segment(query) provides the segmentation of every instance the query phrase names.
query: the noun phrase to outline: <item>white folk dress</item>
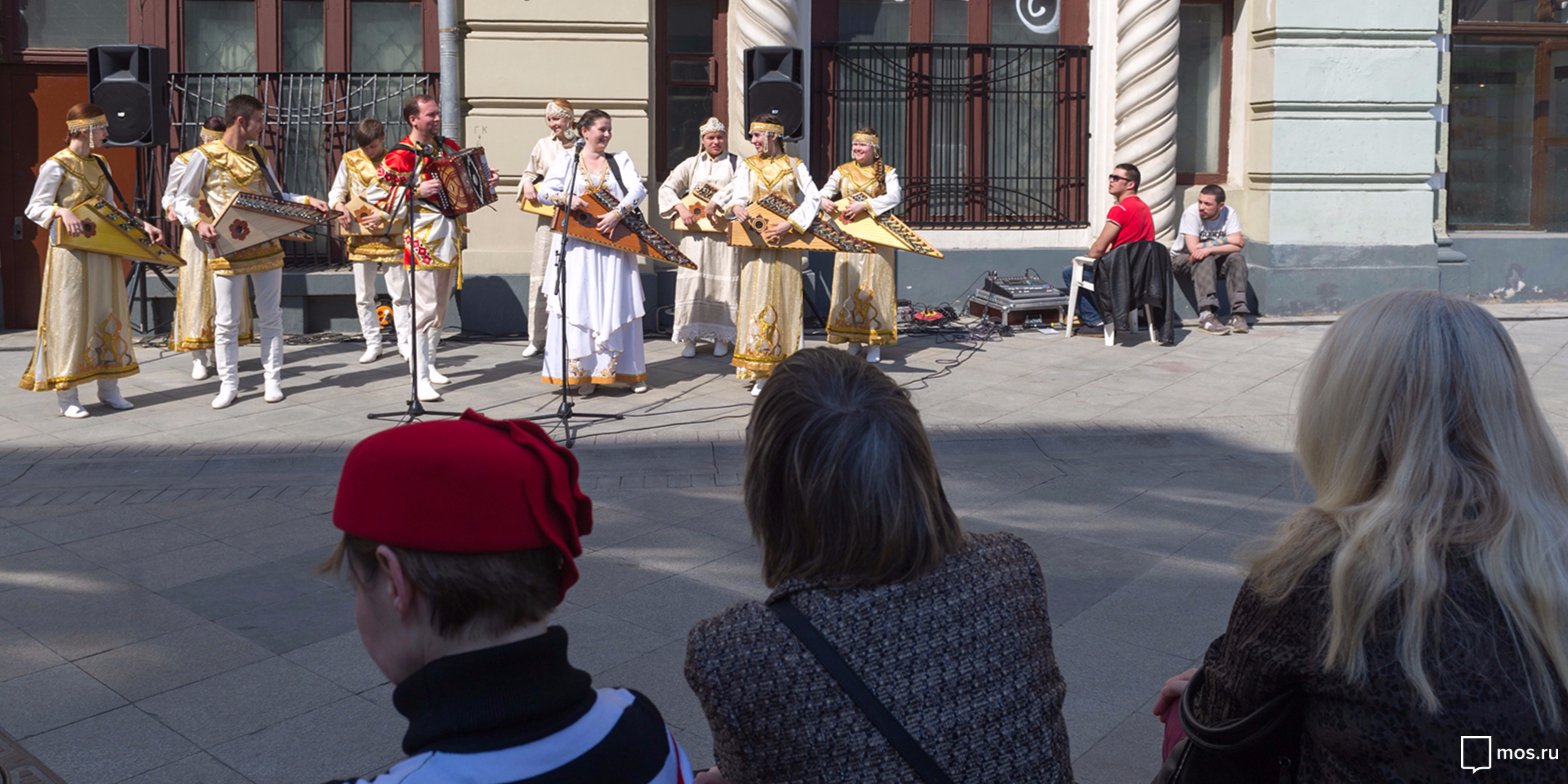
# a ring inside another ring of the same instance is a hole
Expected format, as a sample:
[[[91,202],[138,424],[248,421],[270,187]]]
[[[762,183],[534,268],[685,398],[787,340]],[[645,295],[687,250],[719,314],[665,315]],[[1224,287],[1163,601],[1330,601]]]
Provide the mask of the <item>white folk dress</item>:
[[[552,261],[543,280],[549,314],[542,379],[547,384],[560,384],[563,372],[568,384],[644,383],[647,377],[643,343],[644,296],[635,254],[556,234],[553,243],[566,241],[564,297],[554,293],[560,271]],[[606,166],[601,174],[578,170],[573,192],[580,195],[591,188],[610,191],[622,209],[636,207],[648,193],[628,153],[614,153],[620,174],[619,183]],[[543,201],[553,202],[565,194],[571,156],[560,156],[537,188]],[[561,351],[562,309],[565,305],[566,351],[564,366]],[[551,259],[556,255],[552,244]]]
[[[206,246],[194,232],[181,226],[178,252],[186,264],[179,269],[175,309],[168,344],[169,349],[176,352],[209,351],[214,347],[215,310],[213,277]],[[172,210],[180,183],[196,148],[178,154],[171,163],[161,206],[166,213]],[[248,304],[240,312],[238,344],[245,345],[254,342],[253,314]],[[210,205],[202,198],[197,201],[198,212],[210,221],[214,218]]]
[[[740,256],[735,247],[729,246],[726,233],[680,232],[679,249],[697,265],[696,269],[678,267],[674,304],[673,341],[710,340],[734,343],[736,336],[736,318],[739,302]],[[675,205],[694,188],[707,183],[717,190],[709,203],[721,208],[729,200],[729,187],[740,164],[738,156],[727,152],[716,158],[701,151],[676,167],[658,190],[661,215],[672,221],[679,221]]]

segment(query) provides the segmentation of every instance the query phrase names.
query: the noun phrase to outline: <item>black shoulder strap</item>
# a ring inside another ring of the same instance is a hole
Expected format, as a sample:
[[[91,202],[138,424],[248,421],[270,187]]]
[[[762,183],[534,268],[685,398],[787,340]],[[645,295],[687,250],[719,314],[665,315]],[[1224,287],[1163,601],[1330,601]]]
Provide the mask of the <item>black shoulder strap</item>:
[[[248,147],[249,154],[256,162],[258,166],[262,171],[269,188],[272,193],[273,197],[281,201],[283,198],[282,189],[256,146],[252,145]]]
[[[832,677],[923,782],[929,784],[954,784],[952,780],[907,731],[858,676],[824,635],[785,597],[768,605],[770,609],[808,649],[827,673]]]
[[[623,194],[629,193],[616,162],[614,154],[606,154],[605,157],[606,162],[614,178],[620,187]]]
[[[134,215],[135,214],[124,198],[113,179],[103,158],[93,153],[92,157],[107,181],[114,196],[121,208],[128,214]]]

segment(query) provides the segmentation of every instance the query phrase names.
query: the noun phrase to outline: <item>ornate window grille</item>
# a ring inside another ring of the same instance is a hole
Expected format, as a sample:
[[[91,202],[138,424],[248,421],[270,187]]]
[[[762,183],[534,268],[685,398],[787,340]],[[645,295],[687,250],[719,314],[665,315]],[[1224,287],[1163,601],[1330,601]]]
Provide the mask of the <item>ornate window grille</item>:
[[[905,196],[901,216],[913,226],[933,228],[1066,228],[1087,226],[1089,47],[1075,46],[950,44],[820,43],[814,47],[814,175],[823,180],[832,167],[849,159],[850,134],[860,125],[878,130],[886,163],[899,169]]]

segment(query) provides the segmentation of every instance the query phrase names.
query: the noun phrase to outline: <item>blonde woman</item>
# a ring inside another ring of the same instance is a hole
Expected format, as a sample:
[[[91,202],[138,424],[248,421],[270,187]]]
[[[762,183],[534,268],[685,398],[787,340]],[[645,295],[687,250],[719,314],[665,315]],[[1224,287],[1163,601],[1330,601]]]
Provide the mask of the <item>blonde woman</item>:
[[[539,201],[537,188],[557,159],[572,152],[578,134],[573,106],[569,100],[556,98],[545,105],[544,116],[550,135],[539,139],[534,146],[523,174],[518,201]],[[529,285],[527,304],[529,324],[528,343],[521,355],[526,358],[535,356],[543,349],[546,330],[547,303],[542,285],[548,266],[551,262],[552,237],[549,218],[534,215],[533,250],[530,262]]]
[[[894,251],[884,247],[873,253],[836,253],[827,333],[828,343],[847,343],[851,354],[857,354],[863,345],[867,347],[865,359],[873,364],[879,362],[882,345],[896,345],[896,288]],[[843,222],[872,219],[897,208],[903,197],[897,172],[882,161],[880,138],[874,129],[862,126],[853,133],[851,148],[852,160],[834,170],[822,189],[821,211],[838,217]],[[835,200],[863,196],[864,200],[851,200],[840,213]]]
[[[68,145],[41,164],[35,186],[25,210],[26,217],[52,233],[43,269],[42,292],[34,352],[19,385],[29,391],[56,391],[59,414],[77,420],[90,415],[80,403],[77,386],[96,380],[98,400],[112,409],[125,410],[135,406],[122,395],[117,380],[140,372],[133,350],[127,294],[119,260],[102,254],[66,248],[58,244],[63,234],[78,235],[94,231],[70,210],[96,197],[114,202],[106,159],[91,151],[108,139],[108,120],[102,108],[85,102],[69,108],[66,118]],[[154,241],[161,241],[161,231],[145,221],[141,225]]]
[[[1206,652],[1194,715],[1205,726],[1244,716],[1272,697],[1297,689],[1304,697],[1298,782],[1438,781],[1460,778],[1460,735],[1488,734],[1517,748],[1562,747],[1568,708],[1568,469],[1508,333],[1496,319],[1474,304],[1427,290],[1386,293],[1350,310],[1329,331],[1302,380],[1297,455],[1317,499],[1287,522],[1275,542],[1255,557],[1225,633]],[[1562,781],[1561,763],[1510,766],[1509,781]],[[1154,710],[1160,716],[1187,687],[1192,670],[1168,681]]]

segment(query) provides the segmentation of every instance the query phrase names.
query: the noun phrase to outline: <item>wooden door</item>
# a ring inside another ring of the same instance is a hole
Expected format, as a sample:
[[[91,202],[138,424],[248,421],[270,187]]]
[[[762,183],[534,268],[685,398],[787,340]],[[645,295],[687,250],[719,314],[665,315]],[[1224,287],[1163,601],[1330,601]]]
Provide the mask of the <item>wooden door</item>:
[[[88,83],[85,65],[19,65],[0,65],[0,106],[8,106],[10,114],[4,121],[10,140],[0,147],[0,163],[8,173],[0,190],[0,216],[4,216],[4,238],[0,242],[0,286],[5,328],[35,329],[41,294],[42,267],[47,249],[48,232],[25,218],[24,209],[31,194],[40,164],[66,145],[65,116],[70,106],[88,99]],[[117,184],[129,199],[134,192],[136,152],[130,148],[99,149],[107,156]]]

